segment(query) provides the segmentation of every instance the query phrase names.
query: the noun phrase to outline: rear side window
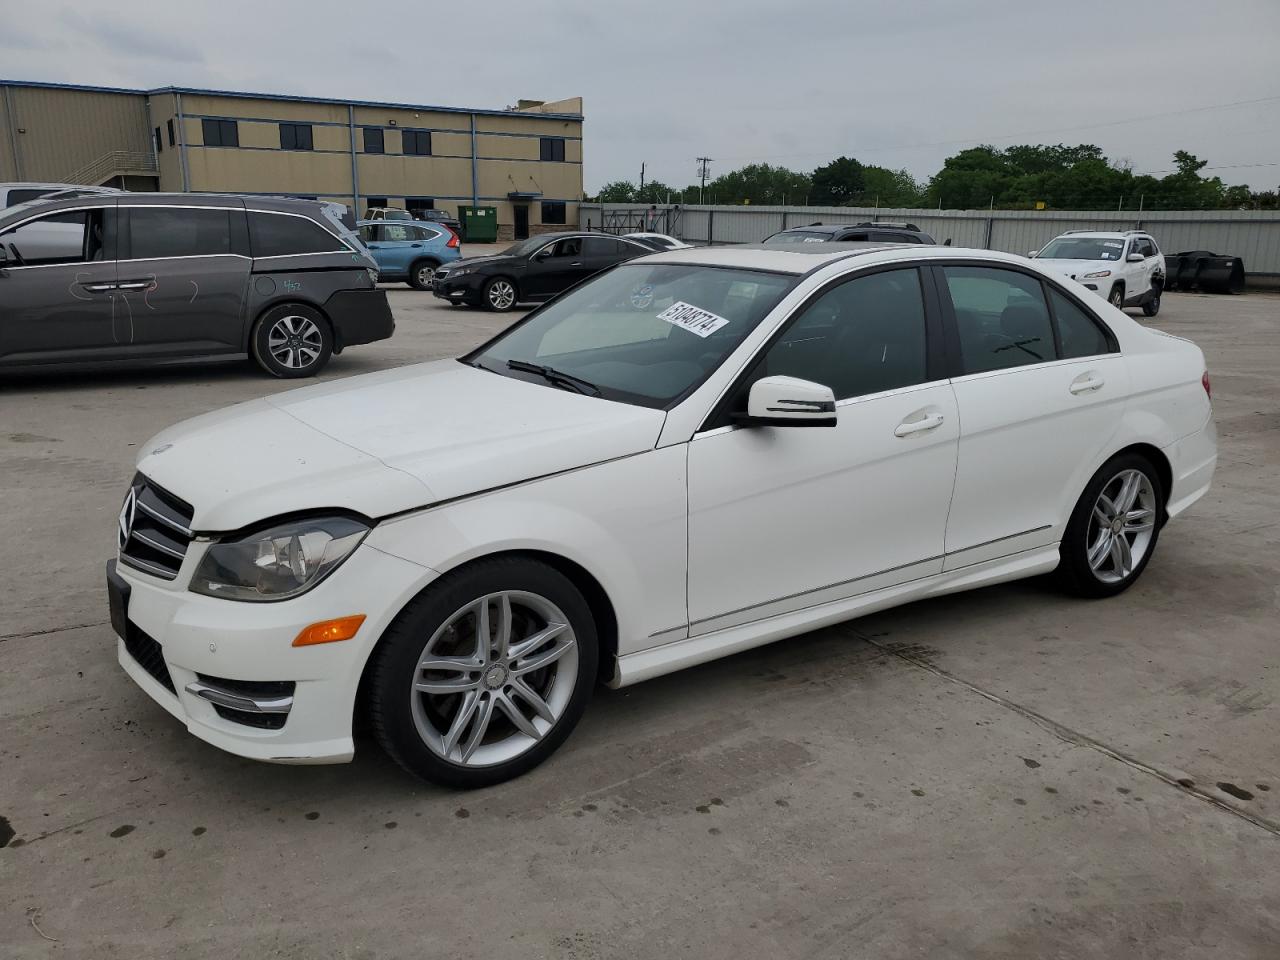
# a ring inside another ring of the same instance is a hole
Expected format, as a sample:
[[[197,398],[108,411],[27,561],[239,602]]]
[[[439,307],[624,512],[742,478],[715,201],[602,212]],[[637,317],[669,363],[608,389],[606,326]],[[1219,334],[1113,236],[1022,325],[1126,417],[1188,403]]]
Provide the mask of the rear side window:
[[[592,236],[583,239],[581,248],[583,256],[615,256],[619,253],[621,244],[616,239]]]
[[[248,213],[252,251],[255,258],[329,252],[345,252],[342,243],[334,235],[306,217],[294,215],[262,212]]]
[[[962,373],[969,374],[1039,363],[1056,359],[1052,326],[1040,282],[1036,279],[1015,271],[996,268],[949,266],[942,268],[954,310],[961,351]]]
[[[205,256],[231,253],[231,209],[137,208],[129,209],[129,257],[133,259],[147,259],[192,256]]]
[[[417,238],[412,236],[411,231],[412,228],[401,222],[386,222],[382,228],[382,239],[389,242],[399,242]]]
[[[1111,352],[1111,347],[1105,334],[1096,321],[1070,299],[1051,287],[1050,298],[1057,323],[1063,359],[1094,356]]]

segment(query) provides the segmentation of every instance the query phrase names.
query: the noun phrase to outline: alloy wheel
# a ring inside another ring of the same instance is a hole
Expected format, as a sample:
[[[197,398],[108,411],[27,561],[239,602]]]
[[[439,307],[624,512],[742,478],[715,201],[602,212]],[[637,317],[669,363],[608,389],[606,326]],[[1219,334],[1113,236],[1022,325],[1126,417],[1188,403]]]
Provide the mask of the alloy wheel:
[[[268,333],[267,348],[272,357],[283,366],[290,369],[303,369],[316,362],[323,350],[323,335],[316,323],[308,318],[296,315],[287,315],[277,320]]]
[[[505,591],[480,597],[453,613],[427,641],[417,662],[410,694],[413,720],[419,737],[434,754],[449,762],[469,767],[481,767],[506,762],[530,750],[548,734],[568,707],[577,680],[578,642],[566,615],[548,599],[530,592]]]
[[[1119,309],[1123,309],[1124,301],[1123,291],[1119,287],[1113,288],[1113,290],[1109,298],[1111,304]]]
[[[419,286],[426,288],[430,288],[433,284],[435,268],[430,266],[421,266],[417,272],[417,279]]]
[[[1089,522],[1087,538],[1087,560],[1094,575],[1103,583],[1117,583],[1126,579],[1140,566],[1150,547],[1157,517],[1157,503],[1154,488],[1149,478],[1141,470],[1127,469],[1120,472],[1103,486],[1093,507]]]
[[[488,293],[489,303],[497,310],[506,310],[515,304],[515,290],[511,283],[505,280],[497,280],[490,285]]]

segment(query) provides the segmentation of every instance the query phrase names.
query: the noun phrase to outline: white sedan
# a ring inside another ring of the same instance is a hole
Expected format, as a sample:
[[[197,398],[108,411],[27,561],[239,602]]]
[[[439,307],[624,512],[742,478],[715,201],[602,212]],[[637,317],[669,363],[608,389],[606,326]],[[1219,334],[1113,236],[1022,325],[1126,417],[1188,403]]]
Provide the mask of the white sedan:
[[[1205,358],[1193,343],[1146,329],[1068,279],[1019,257],[939,247],[837,248],[816,244],[791,248],[703,248],[658,254],[619,265],[530,314],[470,355],[310,387],[216,412],[173,427],[145,445],[119,518],[119,555],[108,566],[109,600],[123,669],[197,737],[240,756],[297,764],[351,759],[353,717],[366,713],[383,747],[413,774],[467,788],[508,779],[547,759],[577,724],[597,681],[616,688],[911,600],[1056,571],[1065,585],[1087,597],[1111,597],[1133,584],[1150,560],[1164,524],[1206,493],[1217,463]]]

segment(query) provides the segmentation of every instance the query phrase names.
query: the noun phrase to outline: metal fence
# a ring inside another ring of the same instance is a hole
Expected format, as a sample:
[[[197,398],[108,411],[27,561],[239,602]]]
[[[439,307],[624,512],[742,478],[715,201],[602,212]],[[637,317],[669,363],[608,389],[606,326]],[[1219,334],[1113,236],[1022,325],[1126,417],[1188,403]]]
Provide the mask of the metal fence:
[[[1038,249],[1055,236],[1069,230],[1148,230],[1165,253],[1200,250],[1241,257],[1250,276],[1280,276],[1280,211],[981,211],[824,207],[665,205],[657,207],[657,230],[697,244],[758,242],[778,230],[815,223],[858,223],[875,219],[913,223],[941,243],[950,239],[953,245],[1020,253]],[[652,210],[648,205],[581,203],[579,228],[621,233],[650,228]]]

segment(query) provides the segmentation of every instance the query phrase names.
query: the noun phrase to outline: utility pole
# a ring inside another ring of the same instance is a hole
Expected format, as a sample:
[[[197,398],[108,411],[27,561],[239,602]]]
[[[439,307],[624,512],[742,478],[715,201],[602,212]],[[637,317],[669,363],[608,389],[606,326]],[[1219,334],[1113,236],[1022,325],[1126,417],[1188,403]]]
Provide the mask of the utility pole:
[[[645,164],[646,163],[642,162],[641,171],[640,170],[639,188],[641,192],[643,192],[645,180]]]
[[[707,178],[709,173],[709,165],[712,160],[706,157],[698,157],[698,173],[700,180],[699,205],[703,203],[703,195]]]

